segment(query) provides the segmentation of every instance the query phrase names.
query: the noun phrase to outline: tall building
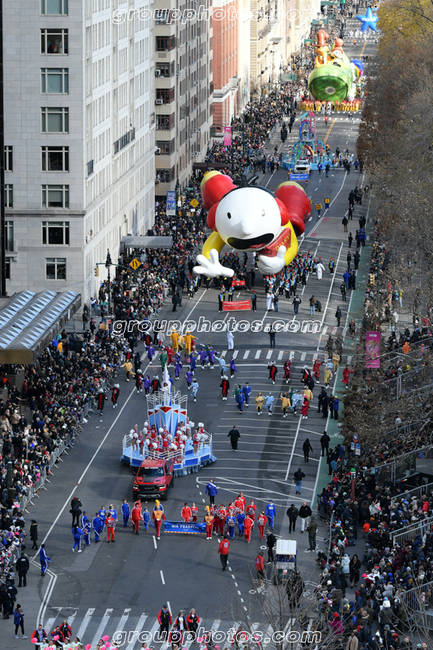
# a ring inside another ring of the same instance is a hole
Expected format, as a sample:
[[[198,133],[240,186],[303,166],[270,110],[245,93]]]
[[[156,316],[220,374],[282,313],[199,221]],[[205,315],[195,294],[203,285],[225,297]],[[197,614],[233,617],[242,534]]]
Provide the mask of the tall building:
[[[320,0],[249,0],[252,14],[250,34],[251,33],[250,56],[251,92],[253,98],[257,99],[266,94],[277,85],[283,68],[290,62],[290,55],[299,50],[305,39],[309,38],[310,30],[312,21],[320,15]]]
[[[194,161],[203,160],[210,140],[211,112],[213,89],[212,50],[213,46],[212,31],[211,0],[178,2],[174,0],[157,0],[155,27],[155,88],[154,99],[156,118],[156,180],[155,193],[157,197],[165,197],[167,191],[185,187],[191,175]]]
[[[100,279],[95,277],[95,264],[105,261],[108,249],[116,262],[121,238],[128,233],[143,235],[153,223],[155,127],[154,88],[154,23],[145,12],[154,8],[147,0],[34,0],[30,2],[3,1],[4,33],[5,142],[6,221],[9,295],[21,289],[62,291],[68,288],[83,294],[83,303],[94,295],[106,270],[102,265]]]
[[[239,75],[239,12],[240,0],[213,0],[213,57],[216,64],[213,76],[214,87],[213,102],[213,136],[222,135],[224,126],[230,125],[231,121],[239,112],[239,88],[241,79]]]

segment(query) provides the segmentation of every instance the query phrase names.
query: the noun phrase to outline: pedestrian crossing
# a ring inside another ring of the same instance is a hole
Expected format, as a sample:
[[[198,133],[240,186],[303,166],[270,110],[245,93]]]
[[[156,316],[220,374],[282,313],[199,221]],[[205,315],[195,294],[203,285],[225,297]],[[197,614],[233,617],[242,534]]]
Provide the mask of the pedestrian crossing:
[[[156,616],[142,612],[138,606],[133,606],[123,609],[99,607],[81,609],[68,607],[56,609],[56,616],[52,616],[41,623],[49,636],[54,628],[66,619],[72,630],[73,637],[77,636],[85,647],[89,643],[93,649],[102,638],[108,636],[111,642],[126,650],[138,650],[142,647],[148,647],[158,643],[159,650],[168,650],[169,646],[166,640],[159,638],[159,632],[160,626]],[[219,618],[208,620],[204,618],[200,620],[198,637],[210,631],[216,644],[231,644],[233,635],[239,626],[251,634],[261,634],[264,646],[272,642],[272,636],[276,630],[267,622],[250,622],[247,627],[245,621],[232,621]],[[193,639],[185,633],[181,647],[187,650],[194,646]],[[286,632],[295,627],[297,622],[294,618],[288,620],[284,628]],[[250,593],[255,593],[254,587]]]
[[[315,352],[311,351],[289,350],[280,350],[277,348],[268,349],[262,348],[256,350],[239,348],[232,351],[223,350],[218,356],[228,361],[232,358],[236,361],[236,366],[243,366],[242,361],[271,361],[280,362],[283,364],[287,359],[295,363],[295,368],[297,362],[307,366],[312,365],[316,359],[323,361],[328,359],[328,355],[326,351]],[[329,335],[336,336],[338,328],[324,326],[321,331],[322,337]],[[348,355],[347,357],[342,359],[342,363],[350,364],[352,360],[352,355]],[[258,366],[256,363],[250,365]]]

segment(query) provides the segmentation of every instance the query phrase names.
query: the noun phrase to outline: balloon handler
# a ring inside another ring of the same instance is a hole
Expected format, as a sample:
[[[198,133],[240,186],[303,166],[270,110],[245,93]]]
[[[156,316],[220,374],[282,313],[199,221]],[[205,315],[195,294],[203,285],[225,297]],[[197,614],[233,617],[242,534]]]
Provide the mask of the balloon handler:
[[[207,224],[213,231],[204,244],[202,254],[197,256],[197,264],[194,268],[195,274],[203,274],[209,277],[233,277],[234,271],[221,265],[219,261],[219,254],[226,244],[238,251],[253,251],[258,253],[257,264],[259,271],[265,275],[273,275],[278,273],[295,258],[298,250],[297,236],[304,232],[306,223],[311,215],[311,205],[302,187],[296,183],[288,181],[281,184],[274,194],[265,188],[245,185],[238,187],[231,178],[216,171],[212,171],[205,174],[201,184],[202,197],[204,206],[208,211]]]

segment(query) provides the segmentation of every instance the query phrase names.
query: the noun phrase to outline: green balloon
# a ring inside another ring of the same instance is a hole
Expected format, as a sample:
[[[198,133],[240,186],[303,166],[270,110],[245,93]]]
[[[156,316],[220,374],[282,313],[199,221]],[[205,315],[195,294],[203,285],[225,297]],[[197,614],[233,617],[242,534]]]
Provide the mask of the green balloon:
[[[353,74],[351,64],[347,56],[342,52],[341,61],[343,66],[329,64],[315,68],[309,77],[309,88],[310,92],[316,100],[323,101],[342,101],[347,98],[353,82]]]

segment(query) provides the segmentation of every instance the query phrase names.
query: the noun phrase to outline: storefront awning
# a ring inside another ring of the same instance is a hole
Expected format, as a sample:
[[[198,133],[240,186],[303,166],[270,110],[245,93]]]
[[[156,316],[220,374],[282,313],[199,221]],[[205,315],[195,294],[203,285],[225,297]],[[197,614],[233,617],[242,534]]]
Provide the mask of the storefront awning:
[[[37,294],[29,291],[22,291],[11,298],[0,310],[0,363],[11,364],[30,364],[35,362],[37,358],[78,310],[81,305],[81,296],[71,291],[58,293],[48,290]]]

